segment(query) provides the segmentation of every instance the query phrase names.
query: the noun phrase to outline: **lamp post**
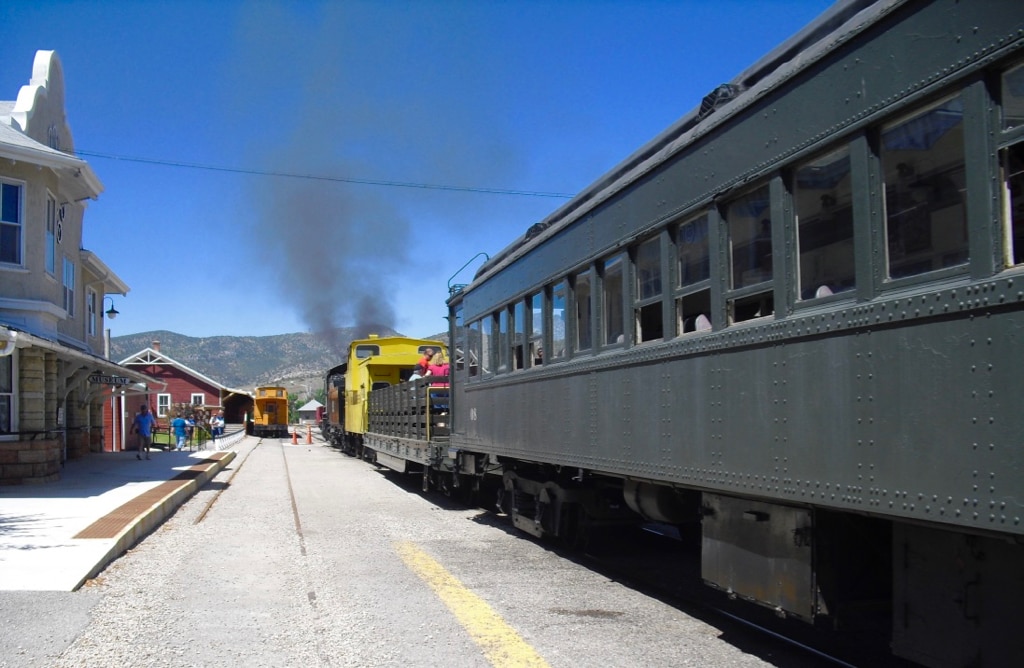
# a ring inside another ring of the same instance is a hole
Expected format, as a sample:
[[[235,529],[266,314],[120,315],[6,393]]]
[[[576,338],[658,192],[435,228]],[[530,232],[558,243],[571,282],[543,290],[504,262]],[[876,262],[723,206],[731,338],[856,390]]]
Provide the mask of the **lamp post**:
[[[104,296],[104,304],[106,304],[106,300],[110,300],[111,307],[105,312],[105,314],[109,320],[114,320],[119,313],[114,306],[112,297],[108,296]]]
[[[104,296],[104,306],[107,300],[110,300],[110,308],[104,312],[108,320],[114,320],[119,313],[114,306],[112,297],[108,296]],[[111,331],[109,327],[104,327],[104,358],[109,360],[110,356],[110,337]]]

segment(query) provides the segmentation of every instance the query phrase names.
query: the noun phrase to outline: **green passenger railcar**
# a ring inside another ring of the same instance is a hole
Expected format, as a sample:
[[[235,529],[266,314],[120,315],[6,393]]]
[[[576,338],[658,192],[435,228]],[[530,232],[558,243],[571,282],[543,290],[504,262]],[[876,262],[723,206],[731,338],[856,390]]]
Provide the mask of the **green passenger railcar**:
[[[486,263],[472,282],[449,300],[454,367],[451,441],[432,463],[438,477],[461,484],[498,475],[505,505],[517,526],[535,535],[572,536],[581,526],[617,518],[621,505],[651,522],[700,524],[702,576],[708,584],[802,619],[851,624],[864,609],[888,609],[893,653],[931,667],[1018,665],[1024,652],[1018,609],[1024,588],[1024,3],[1013,0],[840,2],[800,33],[704,99],[702,104]]]

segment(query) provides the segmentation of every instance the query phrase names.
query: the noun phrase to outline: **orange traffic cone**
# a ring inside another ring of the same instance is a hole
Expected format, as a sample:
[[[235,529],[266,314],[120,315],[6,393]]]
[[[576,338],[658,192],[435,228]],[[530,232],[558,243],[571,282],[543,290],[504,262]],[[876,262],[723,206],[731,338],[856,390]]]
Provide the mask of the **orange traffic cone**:
[[[307,434],[306,443],[308,444],[312,444],[312,437],[311,426],[307,424]]]
[[[297,435],[297,431],[293,429],[291,436],[292,436],[291,441],[292,444],[298,444]]]

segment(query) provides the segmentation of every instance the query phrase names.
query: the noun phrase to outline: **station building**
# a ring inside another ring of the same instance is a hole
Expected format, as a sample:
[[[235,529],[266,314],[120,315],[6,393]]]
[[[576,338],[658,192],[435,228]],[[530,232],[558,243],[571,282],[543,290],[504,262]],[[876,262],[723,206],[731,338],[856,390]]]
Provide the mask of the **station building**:
[[[74,143],[66,115],[63,67],[55,51],[37,51],[30,78],[13,101],[0,101],[0,485],[58,481],[65,462],[103,449],[104,432],[124,429],[126,416],[112,412],[114,394],[145,393],[159,383],[142,372],[109,361],[109,330],[105,329],[105,304],[111,303],[106,315],[117,315],[110,295],[126,295],[130,288],[94,253],[82,247],[84,215],[87,203],[99,197],[104,187],[88,163],[74,155]]]

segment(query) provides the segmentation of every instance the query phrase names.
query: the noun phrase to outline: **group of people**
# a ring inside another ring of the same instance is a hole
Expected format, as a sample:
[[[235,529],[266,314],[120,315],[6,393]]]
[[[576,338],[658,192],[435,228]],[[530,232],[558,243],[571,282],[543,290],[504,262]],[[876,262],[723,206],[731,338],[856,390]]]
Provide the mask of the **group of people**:
[[[443,353],[432,348],[427,348],[423,350],[423,355],[414,368],[413,372],[410,376],[409,380],[415,380],[427,377],[442,377],[446,381],[440,381],[431,385],[443,386],[447,386],[447,378],[450,368],[449,363],[445,361]]]
[[[144,453],[146,460],[150,459],[150,453],[154,429],[157,425],[157,420],[149,408],[148,404],[143,403],[133,421],[132,432],[138,439],[138,448],[136,457],[141,460]],[[183,417],[181,414],[177,414],[170,424],[175,436],[176,451],[182,451],[191,435],[197,422],[194,416]],[[208,425],[211,436],[215,440],[224,433],[225,422],[223,410],[219,410],[216,414],[210,417]]]

